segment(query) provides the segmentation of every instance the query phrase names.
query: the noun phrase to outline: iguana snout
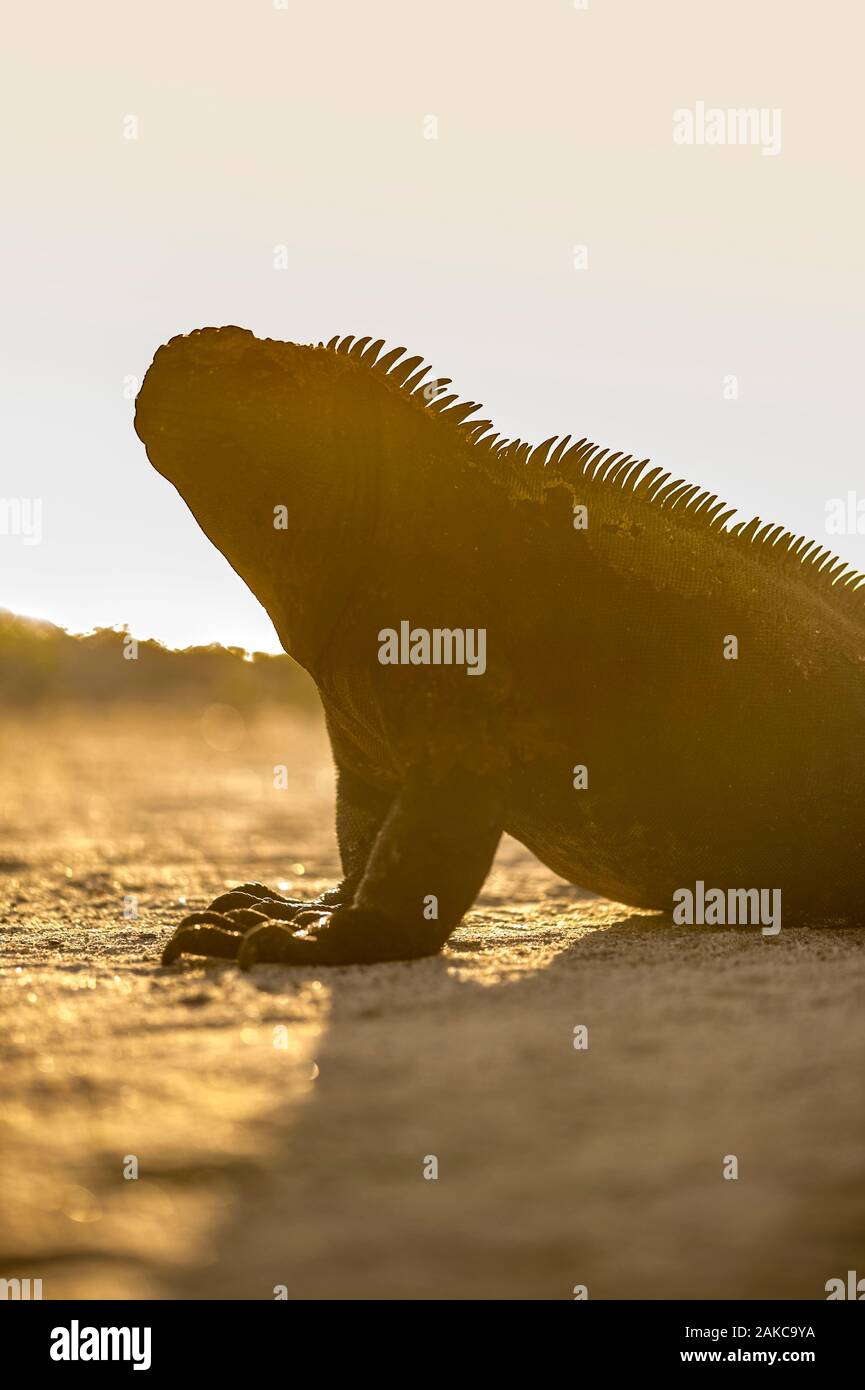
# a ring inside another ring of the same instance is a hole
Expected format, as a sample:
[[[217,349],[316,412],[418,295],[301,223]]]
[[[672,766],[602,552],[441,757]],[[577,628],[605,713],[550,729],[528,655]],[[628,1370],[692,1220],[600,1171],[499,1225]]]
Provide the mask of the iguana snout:
[[[176,483],[196,454],[188,446],[193,438],[196,444],[232,441],[243,428],[249,397],[251,356],[257,341],[250,331],[234,327],[204,329],[175,338],[159,348],[145,376],[136,401],[135,427],[155,468]]]

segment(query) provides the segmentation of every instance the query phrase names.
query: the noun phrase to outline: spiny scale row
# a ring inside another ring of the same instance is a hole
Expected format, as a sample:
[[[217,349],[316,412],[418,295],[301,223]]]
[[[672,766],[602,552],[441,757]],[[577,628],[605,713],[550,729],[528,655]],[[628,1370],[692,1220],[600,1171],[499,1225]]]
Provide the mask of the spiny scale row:
[[[568,447],[572,436],[553,436],[534,447],[520,440],[506,440],[493,431],[490,420],[464,422],[480,408],[479,403],[459,402],[457,394],[442,394],[452,378],[436,379],[432,390],[421,385],[431,369],[419,355],[400,361],[407,349],[400,345],[381,355],[386,340],[336,335],[323,347],[349,357],[388,377],[388,381],[414,397],[423,407],[443,416],[451,423],[461,427],[473,444],[481,443],[502,463],[532,472],[543,470],[546,487],[556,480],[572,484],[574,475],[630,492],[632,496],[668,510],[675,509],[689,520],[720,531],[736,511],[708,491],[665,473],[657,466],[644,473],[651,461],[608,451],[583,438]],[[724,534],[737,543],[768,546],[779,561],[792,561],[795,569],[835,588],[855,592],[865,580],[865,576],[816,542],[756,517],[724,530]]]

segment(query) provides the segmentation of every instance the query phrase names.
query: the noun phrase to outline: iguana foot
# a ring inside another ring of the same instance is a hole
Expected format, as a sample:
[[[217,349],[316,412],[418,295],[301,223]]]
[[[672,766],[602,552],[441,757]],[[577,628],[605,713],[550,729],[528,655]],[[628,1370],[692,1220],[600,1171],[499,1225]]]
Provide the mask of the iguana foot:
[[[351,965],[415,959],[436,954],[441,949],[442,939],[439,934],[414,934],[379,913],[346,907],[328,911],[311,911],[303,913],[289,926],[274,922],[259,925],[249,930],[242,939],[237,958],[240,968],[247,970],[257,963],[274,963],[313,966]]]
[[[316,921],[322,913],[331,910],[329,905],[335,894],[331,891],[312,903],[287,898],[258,883],[246,883],[213,899],[208,909],[190,914],[181,921],[164,948],[161,959],[163,965],[171,965],[183,954],[203,955],[232,960],[237,958],[245,934],[274,920],[300,925],[306,921]]]

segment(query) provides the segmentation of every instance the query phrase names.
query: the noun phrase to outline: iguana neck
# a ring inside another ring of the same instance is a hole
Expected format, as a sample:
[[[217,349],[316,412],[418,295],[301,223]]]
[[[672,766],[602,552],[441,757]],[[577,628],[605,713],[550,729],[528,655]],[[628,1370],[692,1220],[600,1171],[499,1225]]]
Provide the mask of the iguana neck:
[[[233,467],[227,477],[215,469],[202,488],[187,479],[174,482],[202,529],[267,610],[285,651],[314,675],[355,583],[365,548],[358,534],[359,519],[369,514],[355,488],[346,486],[335,500],[316,495],[317,489],[298,490],[298,475],[275,477],[268,469]]]

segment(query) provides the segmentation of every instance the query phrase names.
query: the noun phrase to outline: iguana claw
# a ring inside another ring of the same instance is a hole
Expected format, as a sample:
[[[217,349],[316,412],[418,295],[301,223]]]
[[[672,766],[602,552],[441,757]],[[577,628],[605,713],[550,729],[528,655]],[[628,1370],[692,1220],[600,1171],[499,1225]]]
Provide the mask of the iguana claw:
[[[237,962],[241,969],[248,970],[256,963],[275,963],[305,965],[315,965],[327,963],[340,963],[335,959],[331,959],[328,951],[326,938],[315,935],[307,935],[303,927],[298,933],[281,924],[265,924],[258,927],[242,940],[237,956]]]
[[[265,901],[268,905],[267,915],[287,920],[292,918],[274,909],[283,908],[287,913],[297,911],[307,905],[300,900],[289,898],[262,884],[253,882],[243,884],[217,897],[209,906],[210,911],[224,912],[234,908],[255,907]]]
[[[161,959],[163,965],[171,965],[183,953],[212,956],[230,960],[236,958],[242,937],[239,932],[212,925],[195,924],[178,927],[164,948]]]

